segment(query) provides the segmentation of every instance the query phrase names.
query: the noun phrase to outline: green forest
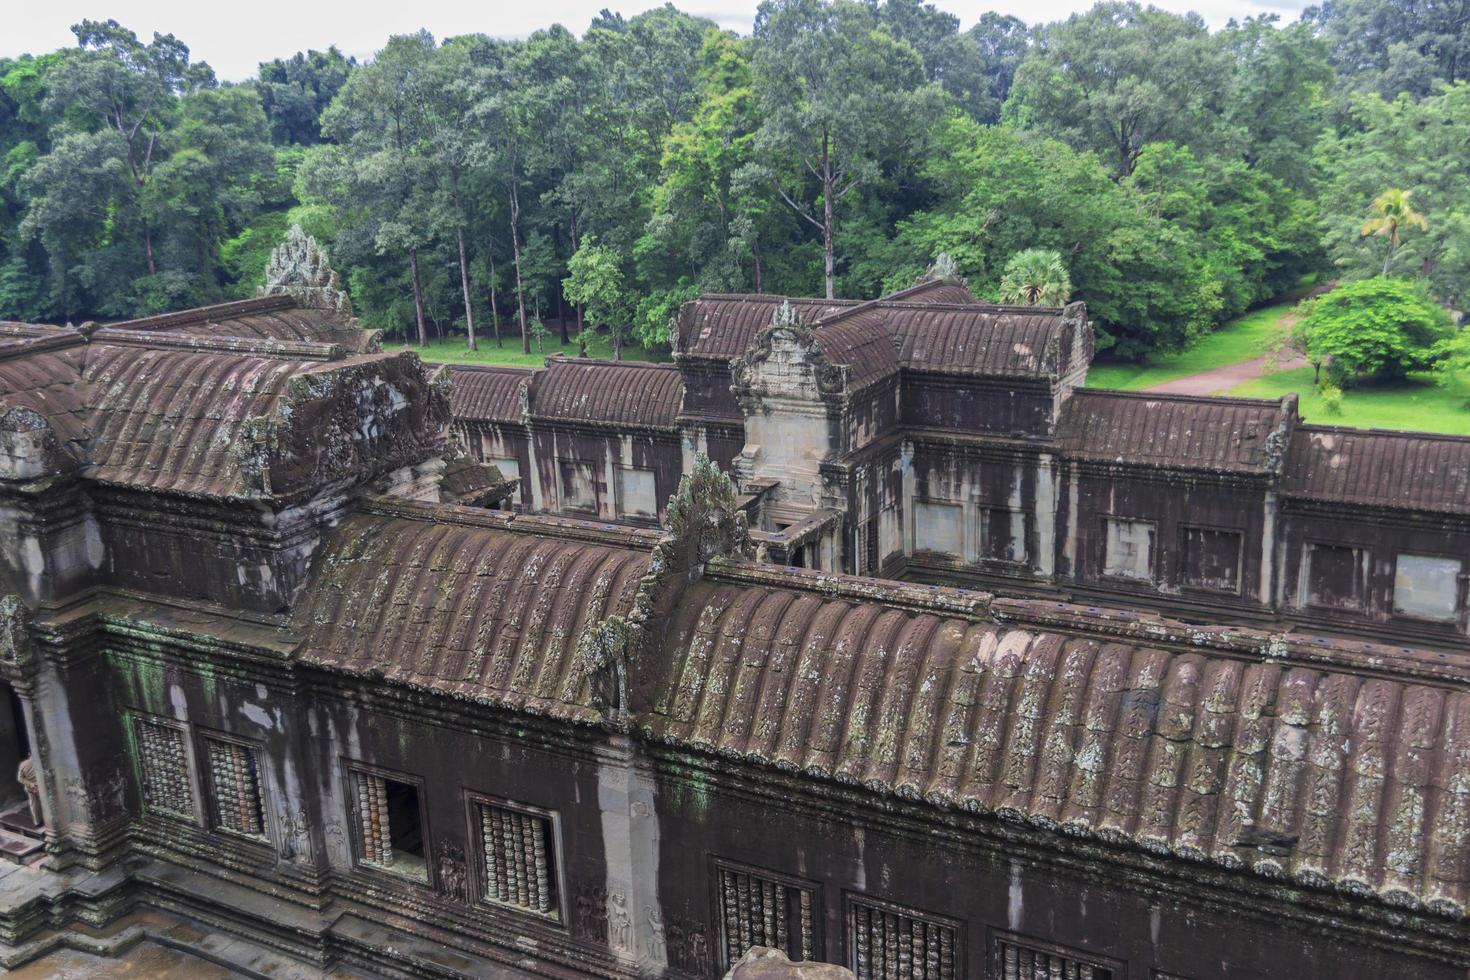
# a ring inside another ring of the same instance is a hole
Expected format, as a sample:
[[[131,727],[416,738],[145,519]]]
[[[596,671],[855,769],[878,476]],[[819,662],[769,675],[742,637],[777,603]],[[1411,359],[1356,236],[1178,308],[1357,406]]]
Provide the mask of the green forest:
[[[1123,362],[1182,348],[1227,320],[1314,277],[1353,286],[1361,303],[1387,308],[1368,352],[1353,349],[1357,307],[1313,310],[1304,347],[1345,373],[1378,376],[1438,366],[1470,373],[1470,348],[1449,326],[1470,281],[1470,24],[1464,4],[1408,0],[1329,0],[1291,24],[1263,15],[1210,31],[1200,18],[1109,0],[1059,23],[1031,24],[989,12],[971,27],[919,0],[766,0],[746,37],[667,5],[630,18],[605,10],[579,33],[556,25],[520,40],[498,40],[488,7],[484,35],[394,35],[364,64],[332,50],[285,54],[245,83],[223,83],[172,34],[143,39],[116,21],[78,23],[75,47],[0,61],[0,318],[53,323],[117,319],[253,296],[271,249],[294,223],[327,244],[363,323],[420,343],[452,336],[471,346],[565,342],[586,321],[614,346],[666,347],[670,315],[701,291],[869,297],[908,285],[943,251],[982,298],[1086,301],[1104,357]]]

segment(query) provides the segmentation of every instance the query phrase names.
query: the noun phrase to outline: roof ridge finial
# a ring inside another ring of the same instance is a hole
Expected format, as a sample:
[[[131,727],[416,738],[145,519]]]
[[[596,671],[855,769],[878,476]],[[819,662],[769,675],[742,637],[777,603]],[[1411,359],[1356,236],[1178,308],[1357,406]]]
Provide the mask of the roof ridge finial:
[[[774,311],[771,326],[798,329],[803,326],[802,319],[788,299],[783,299],[782,304]]]
[[[947,251],[940,251],[936,256],[934,261],[916,281],[915,286],[931,282],[942,282],[962,286],[967,286],[966,279],[959,273],[958,264]]]
[[[291,227],[282,243],[273,250],[265,274],[265,284],[257,291],[260,296],[283,294],[290,295],[304,308],[330,310],[349,316],[353,314],[350,300],[342,289],[337,273],[332,269],[325,251],[312,236],[307,235],[298,223]]]
[[[637,685],[630,676],[639,661],[638,651],[644,644],[663,635],[657,620],[675,605],[677,595],[702,576],[706,563],[721,557],[748,558],[753,554],[745,512],[740,508],[737,489],[732,479],[704,454],[696,452],[692,468],[683,475],[666,508],[665,529],[654,548],[628,614],[609,617],[586,631],[579,642],[578,667],[589,682],[594,704],[602,714],[604,723],[616,730],[628,730],[631,715],[641,709],[631,701]]]

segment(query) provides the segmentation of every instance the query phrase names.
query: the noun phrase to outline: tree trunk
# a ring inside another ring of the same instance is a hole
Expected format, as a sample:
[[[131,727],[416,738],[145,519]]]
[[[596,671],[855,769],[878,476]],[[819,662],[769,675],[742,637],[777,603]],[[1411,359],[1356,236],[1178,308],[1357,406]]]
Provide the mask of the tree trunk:
[[[762,284],[762,269],[759,239],[758,235],[753,238],[752,243],[754,263],[754,290],[757,295],[763,293]]]
[[[569,222],[572,250],[575,255],[580,245],[576,216],[573,212]],[[575,303],[576,330],[580,338],[583,327],[583,308],[581,303]],[[561,331],[562,343],[566,345],[569,341],[565,319],[563,319]]]
[[[421,349],[429,347],[426,329],[424,308],[420,280],[416,249],[410,249],[409,253],[412,285],[414,298],[419,345]]]
[[[823,235],[826,299],[835,299],[834,206],[829,136],[824,130],[822,151],[823,163]]]
[[[524,298],[521,264],[521,256],[518,233],[519,208],[517,190],[513,178],[510,185],[510,227],[513,249],[513,259],[516,283],[516,290],[519,324],[521,334],[523,354],[531,354],[530,342]]]
[[[156,275],[156,270],[154,252],[151,237],[151,229],[145,219],[142,223],[143,242],[145,247],[146,263],[150,275]]]
[[[467,345],[469,350],[477,350],[477,343],[473,318],[472,305],[466,257],[464,230],[462,224],[456,223],[456,230],[459,264],[461,275],[462,290],[467,330]],[[455,197],[457,212],[459,209],[458,193]]]
[[[490,291],[492,326],[496,347],[503,347],[503,341],[500,335],[496,285],[496,272],[493,254],[493,245],[487,247],[487,251],[490,273]]]
[[[567,304],[563,286],[559,283],[557,284],[556,311],[559,325],[558,330],[560,345],[564,347],[569,345],[570,339],[568,332]]]

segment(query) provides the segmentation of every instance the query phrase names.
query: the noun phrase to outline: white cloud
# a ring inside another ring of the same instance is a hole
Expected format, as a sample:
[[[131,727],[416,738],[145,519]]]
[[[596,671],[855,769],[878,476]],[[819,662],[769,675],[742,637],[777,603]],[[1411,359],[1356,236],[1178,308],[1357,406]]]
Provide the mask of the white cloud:
[[[504,37],[522,36],[557,22],[580,34],[603,6],[622,11],[627,17],[659,4],[646,0],[620,4],[615,0],[543,0],[537,4],[496,2],[475,5],[458,0],[360,0],[351,4],[296,0],[256,0],[250,4],[225,6],[191,0],[110,0],[106,3],[54,0],[5,17],[5,29],[0,34],[0,56],[45,52],[74,43],[69,27],[81,19],[115,19],[147,39],[155,31],[173,33],[191,48],[194,58],[209,62],[222,79],[237,80],[253,76],[260,61],[335,44],[346,53],[367,58],[392,34],[428,28],[437,38],[476,31]],[[1061,19],[1091,5],[1083,0],[1002,0],[992,3],[938,0],[938,6],[957,15],[966,27],[990,8],[1032,23]],[[1296,0],[1157,0],[1156,5],[1179,12],[1196,10],[1213,26],[1254,14],[1279,12],[1285,20],[1293,19],[1305,4]],[[744,33],[750,30],[756,5],[755,0],[683,0],[675,6]]]

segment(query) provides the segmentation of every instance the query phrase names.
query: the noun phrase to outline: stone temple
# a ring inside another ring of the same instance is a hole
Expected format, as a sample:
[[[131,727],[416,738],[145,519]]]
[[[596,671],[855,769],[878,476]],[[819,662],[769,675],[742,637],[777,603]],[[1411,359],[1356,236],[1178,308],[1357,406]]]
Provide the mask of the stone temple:
[[[1305,425],[1293,403],[1084,390],[1093,342],[1086,310],[985,306],[942,271],[875,302],[718,295],[688,303],[675,322],[672,366],[550,358],[536,371],[429,366],[362,330],[313,244],[283,246],[261,298],[108,326],[0,325],[0,852],[0,964],[13,967],[63,948],[113,954],[136,942],[209,950],[245,975],[719,977],[738,961],[756,977],[775,954],[844,967],[863,980],[1242,980],[1246,978],[1464,978],[1470,966],[1470,661],[1465,607],[1470,537],[1470,439]]]

